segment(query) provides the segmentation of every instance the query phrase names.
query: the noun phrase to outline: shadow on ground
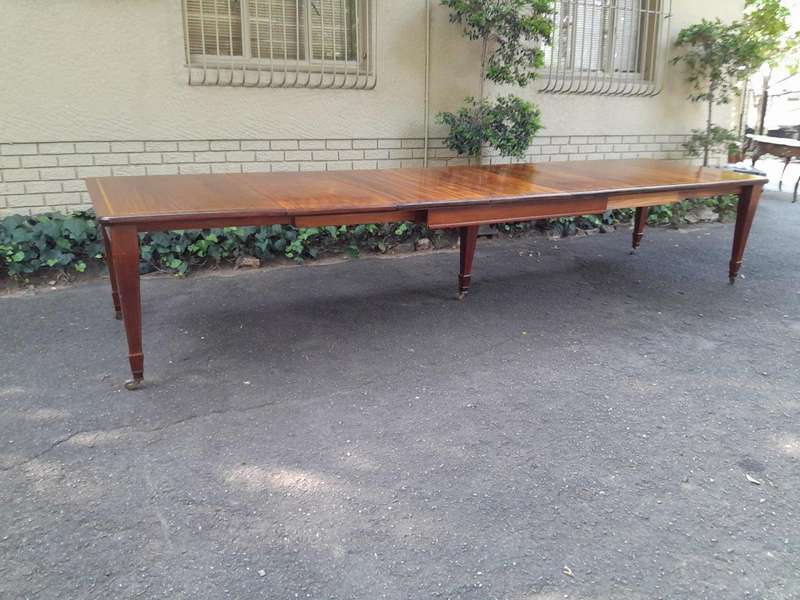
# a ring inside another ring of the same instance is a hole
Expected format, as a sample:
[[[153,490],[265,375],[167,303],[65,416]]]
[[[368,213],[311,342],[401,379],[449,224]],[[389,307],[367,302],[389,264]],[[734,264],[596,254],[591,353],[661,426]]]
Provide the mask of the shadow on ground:
[[[149,278],[143,284],[146,387],[134,394],[120,389],[127,374],[122,326],[113,319],[105,283],[0,300],[0,598],[440,598],[534,600],[793,598],[800,596],[800,233],[800,208],[787,195],[767,194],[754,226],[740,282],[726,284],[732,225],[648,230],[640,256],[630,256],[628,232],[552,242],[537,238],[479,244],[471,297],[454,301],[457,255],[445,253],[184,280]]]

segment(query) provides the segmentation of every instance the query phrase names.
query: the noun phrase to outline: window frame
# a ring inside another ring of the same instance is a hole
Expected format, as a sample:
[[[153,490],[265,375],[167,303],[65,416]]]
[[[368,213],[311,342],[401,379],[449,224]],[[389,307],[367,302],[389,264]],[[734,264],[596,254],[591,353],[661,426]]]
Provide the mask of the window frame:
[[[573,93],[607,95],[639,95],[648,96],[660,93],[669,49],[667,45],[671,20],[671,0],[636,0],[632,12],[638,15],[639,22],[633,34],[635,38],[632,70],[623,70],[616,63],[615,57],[620,21],[614,14],[619,9],[619,0],[556,0],[558,9],[566,5],[573,11],[592,2],[603,11],[601,16],[602,30],[598,44],[592,44],[589,50],[589,66],[581,66],[584,57],[576,58],[580,27],[576,15],[570,11],[568,24],[564,25],[561,9],[554,12],[553,43],[547,65],[540,72],[548,81],[539,91],[555,93]],[[598,51],[600,55],[597,68],[592,66],[593,56]],[[563,45],[567,46],[566,53],[561,55]]]
[[[202,83],[207,83],[207,71],[217,71],[216,85],[220,85],[220,71],[231,71],[228,85],[248,85],[244,74],[242,83],[233,83],[233,72],[257,71],[261,82],[261,72],[269,76],[269,87],[273,79],[284,77],[279,87],[349,87],[361,89],[372,89],[375,84],[377,18],[375,0],[354,0],[356,25],[355,59],[347,58],[347,33],[351,29],[345,21],[345,58],[324,58],[327,47],[325,43],[326,35],[323,16],[321,58],[314,58],[312,17],[310,13],[313,0],[294,0],[304,5],[303,35],[298,37],[298,55],[302,53],[303,58],[291,59],[263,57],[254,54],[250,37],[252,19],[260,19],[261,15],[250,15],[250,0],[239,0],[239,18],[241,22],[241,45],[242,55],[196,53],[192,52],[190,35],[188,1],[182,0],[182,5],[186,67],[190,70],[190,84],[194,83],[191,70],[200,70],[204,72]],[[201,32],[205,18],[230,19],[235,13],[226,14],[214,12],[214,17],[202,13],[203,0],[200,0],[200,12]],[[356,78],[357,82],[329,85],[322,85],[325,77],[345,80]],[[331,0],[347,7],[349,0]],[[300,73],[306,76],[305,85],[299,79]],[[232,34],[227,33],[231,40],[230,49],[234,47]],[[314,74],[319,76],[317,82],[312,81]],[[233,0],[226,0],[229,10]],[[365,78],[372,82],[365,84],[361,80]],[[337,49],[334,33],[334,54]],[[294,75],[294,82],[286,82]],[[205,39],[200,43],[205,49]],[[287,39],[283,39],[284,48]]]

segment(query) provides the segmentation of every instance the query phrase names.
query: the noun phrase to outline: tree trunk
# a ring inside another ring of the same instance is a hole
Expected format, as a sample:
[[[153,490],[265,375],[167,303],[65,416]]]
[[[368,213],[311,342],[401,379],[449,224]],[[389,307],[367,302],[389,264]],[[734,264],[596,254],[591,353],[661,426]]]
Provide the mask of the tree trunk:
[[[756,130],[757,134],[762,135],[764,134],[765,126],[765,120],[767,111],[769,96],[769,84],[771,75],[771,71],[770,74],[763,76],[762,85],[762,91],[759,106],[759,115]]]
[[[741,98],[737,122],[737,137],[744,139],[745,121],[747,110],[747,100],[749,92],[749,80],[745,79],[741,92],[740,98]]]
[[[757,133],[760,135],[764,135],[765,126],[765,122],[769,98],[769,92],[767,88],[765,88],[762,93],[760,101]]]
[[[483,42],[481,60],[480,87],[479,100],[482,101],[484,97],[486,69],[486,61],[488,49],[488,38],[484,38]]]
[[[710,139],[712,126],[713,98],[713,91],[711,91],[709,96],[706,125],[706,140],[704,145],[703,166],[706,167],[709,165],[710,148]]]

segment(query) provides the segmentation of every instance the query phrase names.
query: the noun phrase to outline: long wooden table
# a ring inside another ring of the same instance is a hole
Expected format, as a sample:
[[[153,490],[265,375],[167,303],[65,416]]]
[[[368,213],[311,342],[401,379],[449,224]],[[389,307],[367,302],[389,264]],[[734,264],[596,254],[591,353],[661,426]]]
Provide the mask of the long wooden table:
[[[765,178],[712,169],[699,168],[672,161],[620,160],[369,171],[294,173],[270,173],[92,178],[86,180],[105,244],[115,314],[125,322],[132,378],[124,386],[135,390],[143,380],[144,355],[142,347],[138,233],[147,231],[284,224],[300,227],[405,221],[424,223],[433,228],[459,228],[460,236],[459,298],[469,290],[478,227],[483,224],[600,213],[610,209],[637,208],[632,243],[635,252],[641,241],[650,206],[676,202],[688,197],[706,197],[721,194],[736,194],[740,197],[729,269],[730,283],[735,282]]]

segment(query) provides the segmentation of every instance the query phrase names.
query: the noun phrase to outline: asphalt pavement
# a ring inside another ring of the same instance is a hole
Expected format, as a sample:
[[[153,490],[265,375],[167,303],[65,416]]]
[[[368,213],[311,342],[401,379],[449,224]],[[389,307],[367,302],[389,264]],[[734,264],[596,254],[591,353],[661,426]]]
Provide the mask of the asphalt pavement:
[[[455,300],[458,253],[436,252],[204,276],[144,278],[143,293],[146,386],[132,393],[121,388],[128,374],[122,325],[113,319],[107,281],[0,298],[0,598],[25,598],[507,599],[511,600],[800,599],[800,207],[786,194],[768,193],[762,201],[737,285],[727,283],[732,224],[648,229],[639,256],[629,255],[630,230],[552,241],[539,237],[479,242],[471,293],[464,302]]]

